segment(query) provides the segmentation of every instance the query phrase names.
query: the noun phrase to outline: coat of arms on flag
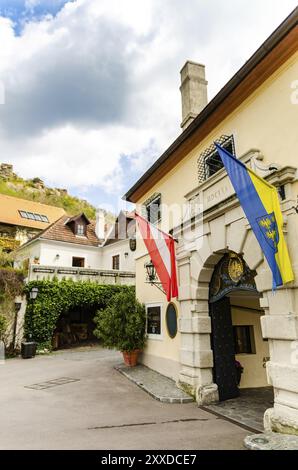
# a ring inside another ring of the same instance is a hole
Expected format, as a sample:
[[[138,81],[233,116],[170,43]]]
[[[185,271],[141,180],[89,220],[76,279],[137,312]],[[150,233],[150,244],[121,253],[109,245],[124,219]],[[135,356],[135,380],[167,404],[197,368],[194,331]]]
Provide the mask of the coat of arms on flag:
[[[240,203],[267,261],[273,275],[273,289],[284,284],[294,280],[294,275],[283,231],[283,217],[276,188],[265,180],[255,173],[242,162],[224,148],[215,143],[216,147],[237,195]]]
[[[277,252],[277,248],[279,240],[279,234],[277,225],[274,213],[272,211],[270,214],[266,214],[263,216],[256,219],[263,235],[265,239],[269,245],[274,251],[276,254]]]

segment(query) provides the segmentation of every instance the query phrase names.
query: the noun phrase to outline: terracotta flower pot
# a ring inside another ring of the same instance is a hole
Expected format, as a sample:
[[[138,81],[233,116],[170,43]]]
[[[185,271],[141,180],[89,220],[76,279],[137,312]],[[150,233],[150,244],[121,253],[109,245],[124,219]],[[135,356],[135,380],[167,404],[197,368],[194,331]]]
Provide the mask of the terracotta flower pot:
[[[132,367],[136,366],[138,361],[138,357],[140,350],[134,350],[132,351],[122,351],[123,356],[125,365]]]

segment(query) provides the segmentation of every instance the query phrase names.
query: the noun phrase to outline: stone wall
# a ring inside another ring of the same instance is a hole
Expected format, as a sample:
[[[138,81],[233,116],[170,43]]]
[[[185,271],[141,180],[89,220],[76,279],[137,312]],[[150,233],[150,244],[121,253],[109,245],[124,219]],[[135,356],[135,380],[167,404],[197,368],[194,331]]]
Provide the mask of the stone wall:
[[[17,350],[17,351],[21,349],[21,344],[24,338],[24,329],[26,306],[26,300],[25,296],[18,296],[12,304],[13,308],[12,312],[8,316],[8,327],[6,333],[5,343],[7,348],[11,350]],[[14,312],[14,307],[16,309]]]

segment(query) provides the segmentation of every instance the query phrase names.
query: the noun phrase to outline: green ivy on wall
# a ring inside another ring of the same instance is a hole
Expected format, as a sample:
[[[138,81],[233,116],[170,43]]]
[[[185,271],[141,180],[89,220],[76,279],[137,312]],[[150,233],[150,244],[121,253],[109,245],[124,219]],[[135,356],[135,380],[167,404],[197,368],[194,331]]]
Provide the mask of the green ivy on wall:
[[[25,317],[25,337],[31,335],[33,340],[37,342],[39,349],[46,348],[51,350],[51,343],[53,334],[58,320],[61,314],[66,314],[71,310],[78,307],[83,307],[94,308],[94,310],[105,308],[116,293],[124,291],[134,291],[134,287],[130,286],[112,285],[102,285],[90,282],[75,282],[71,280],[64,280],[60,281],[54,280],[31,281],[25,287],[25,291],[27,299],[27,305]],[[30,299],[30,292],[34,286],[38,288],[38,294],[35,300]]]

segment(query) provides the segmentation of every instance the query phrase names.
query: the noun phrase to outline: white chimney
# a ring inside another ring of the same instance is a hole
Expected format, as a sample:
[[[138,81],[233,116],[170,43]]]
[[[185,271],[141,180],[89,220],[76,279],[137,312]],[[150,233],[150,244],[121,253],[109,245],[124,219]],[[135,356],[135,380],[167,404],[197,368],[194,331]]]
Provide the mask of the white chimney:
[[[182,118],[181,127],[184,131],[207,104],[207,85],[208,83],[205,79],[205,66],[201,64],[190,61],[187,61],[180,72],[181,78],[181,85],[180,87],[182,103]]]
[[[105,237],[105,214],[103,210],[101,209],[97,209],[96,212],[96,221],[95,232],[98,238],[100,239],[104,239]]]

